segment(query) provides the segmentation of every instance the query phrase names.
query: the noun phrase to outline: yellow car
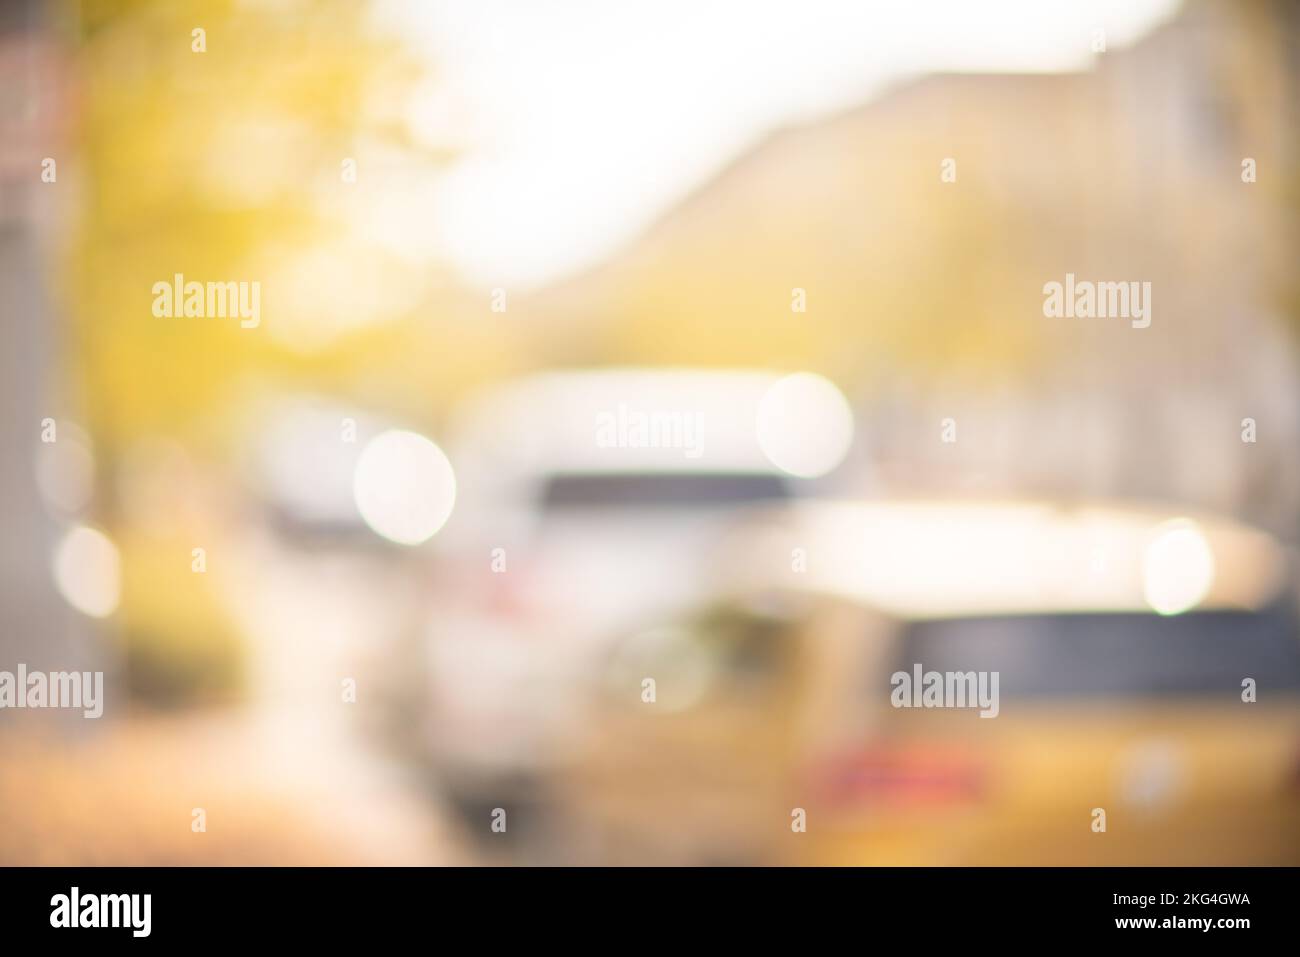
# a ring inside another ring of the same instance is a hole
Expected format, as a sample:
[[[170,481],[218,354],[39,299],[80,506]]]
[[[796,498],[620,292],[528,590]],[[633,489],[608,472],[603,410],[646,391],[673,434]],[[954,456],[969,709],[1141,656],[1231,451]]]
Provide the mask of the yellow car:
[[[970,864],[1300,864],[1300,646],[1286,554],[1266,536],[1230,522],[1152,508],[1016,503],[818,504],[756,525],[722,561],[733,597],[622,640],[597,678],[600,690],[582,756],[557,785],[578,846],[593,859],[616,863]]]

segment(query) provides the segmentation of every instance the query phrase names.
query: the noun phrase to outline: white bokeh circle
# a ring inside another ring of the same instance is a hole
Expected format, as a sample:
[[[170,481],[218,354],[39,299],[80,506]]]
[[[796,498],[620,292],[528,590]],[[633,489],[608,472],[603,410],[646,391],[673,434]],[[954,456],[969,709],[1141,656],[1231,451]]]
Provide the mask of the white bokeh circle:
[[[453,469],[447,457],[435,443],[418,433],[401,430],[388,430],[374,437],[363,450],[357,461],[353,478],[354,499],[361,517],[372,530],[385,539],[404,545],[418,545],[438,532],[450,516],[455,503],[456,485]]]
[[[854,437],[854,417],[847,400],[834,384],[820,375],[803,372],[782,377],[768,388],[759,403],[756,424],[757,440],[764,455],[778,468],[792,475],[809,478],[825,475],[840,464],[848,453]]]

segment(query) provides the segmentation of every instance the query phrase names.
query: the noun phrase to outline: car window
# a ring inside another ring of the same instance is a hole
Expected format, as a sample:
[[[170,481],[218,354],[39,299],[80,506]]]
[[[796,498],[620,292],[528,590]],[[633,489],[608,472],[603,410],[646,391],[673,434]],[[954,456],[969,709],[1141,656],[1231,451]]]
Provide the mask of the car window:
[[[763,694],[779,683],[786,673],[799,622],[783,616],[771,616],[733,608],[716,608],[676,625],[646,630],[631,636],[620,645],[609,673],[611,687],[621,690],[646,677],[655,677],[661,697],[666,693],[681,705],[696,704],[717,693]]]
[[[546,482],[541,502],[545,509],[617,507],[682,507],[731,505],[790,498],[790,488],[782,476],[771,474],[691,473],[616,473],[602,474],[585,473],[554,475]]]
[[[1224,611],[1202,612],[1165,617],[1153,614],[1068,614],[967,618],[914,623],[906,629],[897,668],[911,672],[917,663],[927,671],[998,671],[1002,696],[1125,696],[1198,693],[1231,695],[1239,693],[1243,678],[1254,678],[1260,691],[1300,691],[1300,649],[1294,616],[1281,607],[1264,613]]]

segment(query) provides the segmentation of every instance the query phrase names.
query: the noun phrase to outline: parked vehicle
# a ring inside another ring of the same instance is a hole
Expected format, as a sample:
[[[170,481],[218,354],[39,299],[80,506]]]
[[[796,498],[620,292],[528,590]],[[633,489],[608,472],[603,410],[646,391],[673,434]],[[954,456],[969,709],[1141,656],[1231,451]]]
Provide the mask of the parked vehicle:
[[[732,596],[624,637],[599,673],[601,697],[580,759],[566,772],[560,800],[594,858],[613,862],[779,862],[850,864],[1300,864],[1300,644],[1287,555],[1266,536],[1230,522],[1147,508],[1004,503],[808,504],[759,524],[740,540]]]
[[[439,553],[436,602],[428,639],[429,673],[424,740],[443,785],[478,821],[484,808],[529,803],[551,767],[565,759],[585,717],[580,686],[614,633],[637,621],[689,606],[711,593],[717,546],[747,511],[790,501],[811,483],[773,464],[757,434],[765,397],[781,377],[771,372],[665,369],[543,373],[493,390],[467,405],[449,433],[459,489],[456,512],[435,543]],[[828,398],[847,410],[837,391]]]

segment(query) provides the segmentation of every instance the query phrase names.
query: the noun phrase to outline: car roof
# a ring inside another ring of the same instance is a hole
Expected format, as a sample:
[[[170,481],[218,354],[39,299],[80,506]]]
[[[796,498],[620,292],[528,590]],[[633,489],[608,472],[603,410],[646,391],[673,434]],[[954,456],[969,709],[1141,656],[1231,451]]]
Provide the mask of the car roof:
[[[678,368],[609,368],[538,373],[495,386],[467,401],[451,426],[452,458],[457,464],[523,476],[542,476],[572,473],[773,473],[778,471],[761,451],[754,429],[760,399],[782,375],[775,371]],[[617,431],[646,427],[666,440],[642,447],[626,444],[614,451],[598,436],[601,426]]]
[[[738,538],[733,558],[746,585],[772,585],[824,593],[908,619],[1004,614],[1142,611],[1174,614],[1193,609],[1226,608],[1259,609],[1278,597],[1286,580],[1287,554],[1269,535],[1231,520],[1169,506],[1128,503],[1092,503],[1010,500],[894,500],[802,503],[762,517]]]

